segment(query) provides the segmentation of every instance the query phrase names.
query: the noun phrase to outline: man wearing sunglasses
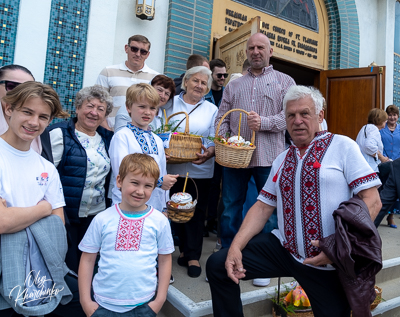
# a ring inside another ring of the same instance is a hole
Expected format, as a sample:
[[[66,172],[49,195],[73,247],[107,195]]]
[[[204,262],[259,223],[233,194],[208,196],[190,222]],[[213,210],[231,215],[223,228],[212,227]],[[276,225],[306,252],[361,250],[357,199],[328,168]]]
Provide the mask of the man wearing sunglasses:
[[[102,125],[106,128],[110,129],[114,129],[115,132],[126,125],[131,120],[125,106],[126,94],[127,89],[131,86],[140,83],[150,83],[153,77],[159,73],[147,66],[145,62],[149,56],[151,43],[144,35],[133,35],[128,40],[128,44],[125,45],[125,51],[127,55],[127,58],[125,62],[118,65],[109,66],[103,69],[97,79],[96,84],[103,86],[110,94],[113,97],[114,107],[112,112]]]
[[[210,69],[212,72],[212,82],[211,89],[207,95],[205,96],[206,100],[214,104],[219,107],[222,98],[224,87],[225,82],[229,74],[226,71],[226,65],[224,61],[220,59],[214,59],[210,61]]]

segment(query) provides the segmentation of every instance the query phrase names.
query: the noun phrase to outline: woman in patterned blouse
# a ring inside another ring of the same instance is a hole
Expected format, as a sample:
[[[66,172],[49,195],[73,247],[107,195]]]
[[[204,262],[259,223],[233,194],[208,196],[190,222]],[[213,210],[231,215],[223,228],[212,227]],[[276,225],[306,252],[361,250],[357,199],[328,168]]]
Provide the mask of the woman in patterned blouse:
[[[51,126],[50,133],[54,163],[59,172],[65,198],[66,225],[69,242],[69,246],[66,258],[66,262],[69,268],[77,272],[81,253],[78,249],[78,245],[95,215],[110,206],[111,202],[107,197],[111,168],[108,150],[113,133],[99,126],[111,112],[113,107],[112,98],[106,90],[99,85],[84,88],[78,92],[75,99],[76,117],[69,120]]]

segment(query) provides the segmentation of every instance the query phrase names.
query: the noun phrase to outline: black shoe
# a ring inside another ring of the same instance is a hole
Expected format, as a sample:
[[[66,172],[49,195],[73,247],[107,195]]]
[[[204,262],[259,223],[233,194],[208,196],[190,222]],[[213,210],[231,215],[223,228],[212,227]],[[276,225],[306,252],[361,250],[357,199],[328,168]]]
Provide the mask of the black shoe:
[[[201,267],[193,265],[192,265],[188,267],[188,275],[189,277],[196,278],[200,276],[202,271],[201,268]]]
[[[188,265],[188,259],[184,256],[182,257],[178,257],[177,262],[179,266],[187,267]]]

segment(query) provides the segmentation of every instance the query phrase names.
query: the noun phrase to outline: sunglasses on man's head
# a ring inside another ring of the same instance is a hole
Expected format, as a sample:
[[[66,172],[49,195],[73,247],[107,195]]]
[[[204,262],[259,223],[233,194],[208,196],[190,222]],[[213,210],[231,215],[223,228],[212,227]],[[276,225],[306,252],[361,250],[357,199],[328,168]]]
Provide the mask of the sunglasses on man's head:
[[[228,77],[228,73],[217,73],[216,75],[218,79],[219,77],[219,79],[223,77],[226,78]]]
[[[148,54],[148,51],[144,49],[141,49],[137,47],[128,45],[128,46],[133,53],[137,53],[140,49],[140,54],[144,56]]]
[[[5,80],[1,80],[3,81],[0,81],[0,84],[4,84],[5,85],[5,89],[6,91],[10,91],[17,87],[17,86],[21,84],[22,83],[11,81]]]

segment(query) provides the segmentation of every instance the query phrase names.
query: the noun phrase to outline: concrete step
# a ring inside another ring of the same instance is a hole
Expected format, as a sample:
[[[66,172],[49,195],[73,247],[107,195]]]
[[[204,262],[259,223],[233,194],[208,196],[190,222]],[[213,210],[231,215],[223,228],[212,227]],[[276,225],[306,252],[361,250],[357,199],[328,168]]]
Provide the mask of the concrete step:
[[[378,273],[376,284],[382,288],[382,296],[383,300],[373,312],[373,316],[395,317],[394,316],[400,317],[400,258],[390,259],[383,262],[383,269]],[[194,301],[171,284],[168,293],[167,301],[159,315],[167,317],[173,316],[179,317],[183,316],[188,317],[212,316],[212,305],[211,300],[205,300],[198,302]],[[258,317],[271,317],[272,303],[269,299],[275,296],[277,288],[277,279],[271,279],[271,283],[269,287],[257,288],[251,285],[251,281],[240,282],[242,289],[247,289],[247,291],[242,292],[241,296],[243,304],[245,316]],[[285,285],[289,286],[292,278],[283,278],[281,282],[283,290]]]
[[[212,316],[211,296],[208,283],[205,280],[205,274],[204,270],[206,261],[211,254],[215,246],[216,236],[211,233],[209,238],[204,238],[203,243],[203,251],[200,261],[203,271],[200,277],[195,279],[187,277],[186,268],[179,267],[176,263],[179,253],[178,249],[173,255],[173,264],[172,273],[175,279],[175,283],[169,287],[167,301],[159,314],[162,317],[197,317],[204,316],[208,317]],[[383,289],[383,300],[373,312],[373,316],[394,317],[400,317],[400,229],[393,229],[385,225],[381,225],[378,229],[382,239],[382,255],[384,260],[382,271],[378,273],[375,283]],[[271,284],[267,287],[259,288],[252,285],[252,281],[241,281],[242,300],[244,305],[244,315],[247,317],[271,317],[272,305],[268,299],[276,293],[277,279],[271,279]],[[294,279],[288,278],[284,278],[281,283],[289,283]],[[399,215],[395,215],[396,223],[400,225],[400,219]]]

